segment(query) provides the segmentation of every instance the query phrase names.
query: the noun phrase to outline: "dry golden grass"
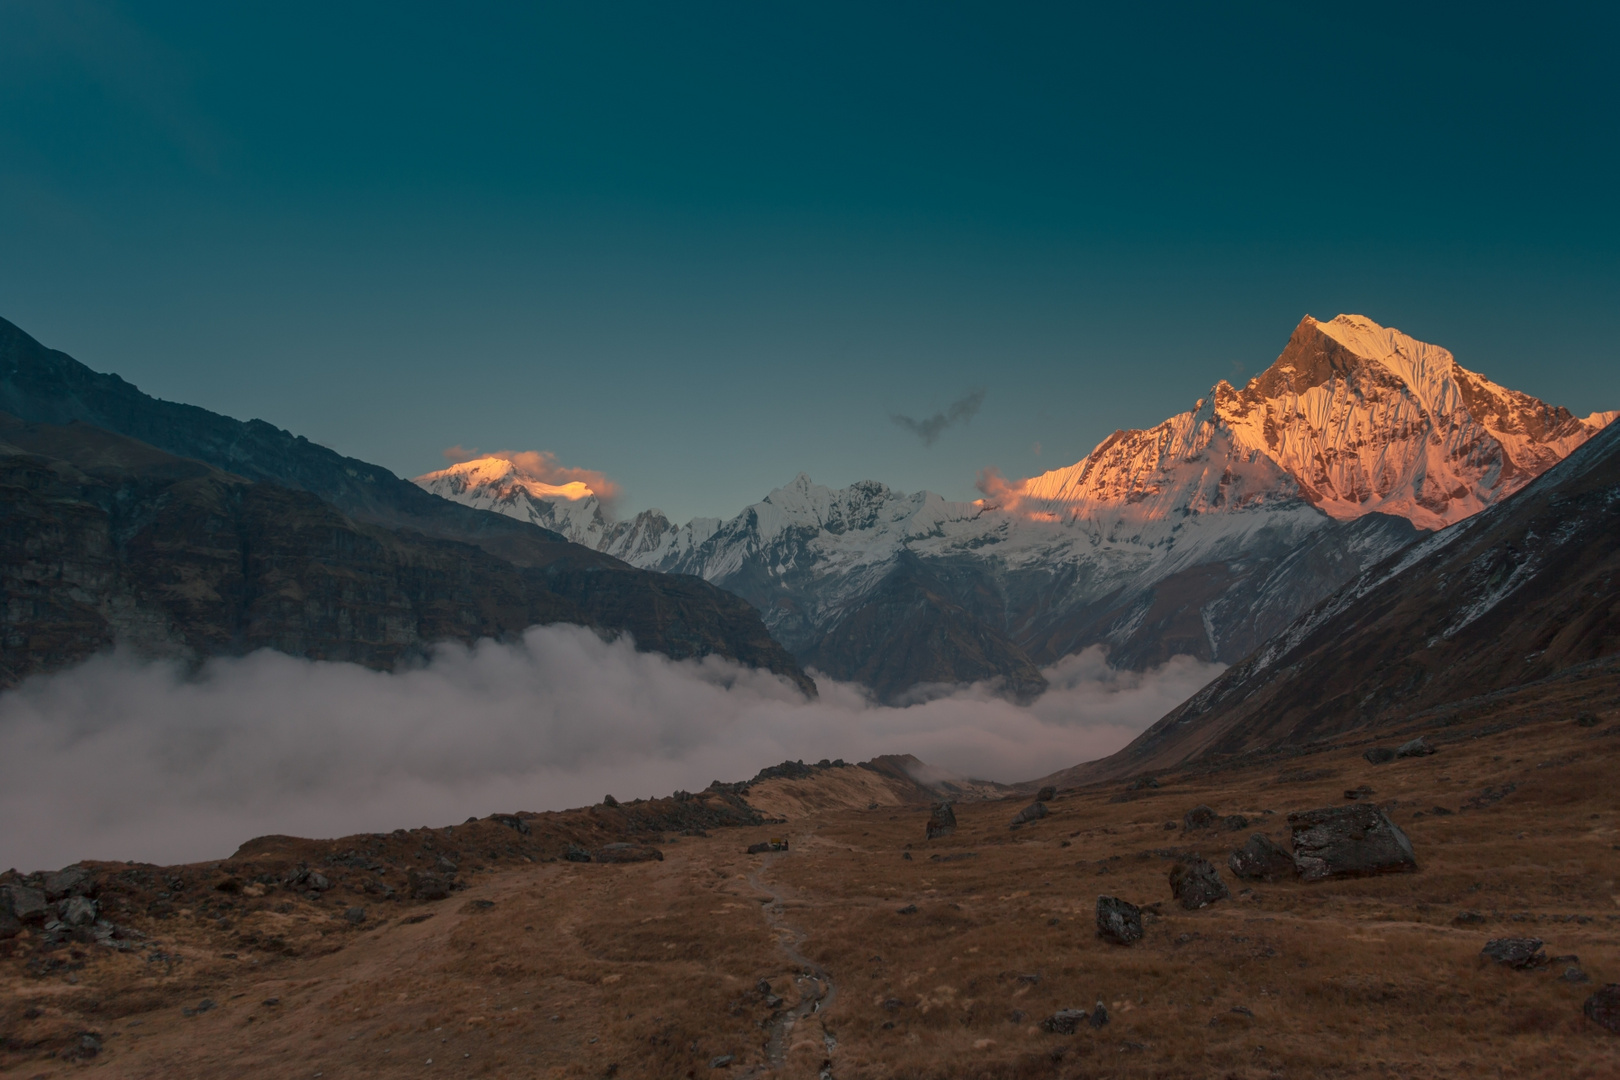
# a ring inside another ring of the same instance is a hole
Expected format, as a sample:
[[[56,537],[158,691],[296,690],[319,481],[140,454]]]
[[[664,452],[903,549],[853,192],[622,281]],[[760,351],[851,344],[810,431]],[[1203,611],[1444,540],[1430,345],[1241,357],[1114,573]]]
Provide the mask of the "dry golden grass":
[[[82,971],[29,975],[27,948],[0,962],[6,1076],[65,1076],[83,1067],[114,1077],[251,1076],[708,1077],[754,1075],[864,1077],[1620,1077],[1620,1038],[1584,1020],[1580,1004],[1595,987],[1620,978],[1620,806],[1615,797],[1620,714],[1604,710],[1599,728],[1547,721],[1446,744],[1435,756],[1370,767],[1353,747],[1263,767],[1161,779],[1165,786],[1116,803],[1121,786],[1061,794],[1044,822],[1009,831],[1019,801],[959,804],[956,835],[925,843],[926,805],[879,798],[865,776],[773,783],[760,802],[793,814],[789,823],[665,841],[665,862],[629,865],[503,864],[445,902],[402,906],[364,929],[343,928],[334,911],[302,903],[286,914],[267,903],[241,922],[300,944],[302,956],[223,956],[200,916],[154,924],[164,952],[185,957],[172,966],[87,947]],[[1365,782],[1414,841],[1420,872],[1354,881],[1244,885],[1225,871],[1225,856],[1251,832],[1165,830],[1201,801],[1283,841],[1288,811],[1343,803],[1343,791]],[[782,1069],[770,1070],[765,1050],[772,1014],[758,979],[791,1006],[809,989],[783,947],[797,940],[803,955],[832,974],[837,998],[788,1033]],[[1198,850],[1221,866],[1234,897],[1194,913],[1171,905],[1167,881],[1170,851]],[[1563,982],[1564,967],[1518,973],[1482,963],[1477,954],[1488,937],[1541,936],[1549,955],[1577,954],[1591,984]],[[1097,894],[1163,905],[1137,946],[1109,946],[1093,934]],[[1064,1037],[1036,1026],[1055,1009],[1108,1003],[1110,1024]],[[99,1030],[106,1049],[87,1065],[44,1057],[80,1030]],[[746,844],[786,832],[794,843],[787,854],[745,856]],[[1512,783],[1513,793],[1484,809],[1463,809],[1473,796]],[[774,925],[750,876],[782,897]],[[188,1018],[179,1009],[207,995],[219,1007]],[[708,1069],[720,1054],[737,1056],[730,1069]],[[1465,910],[1486,921],[1456,925]]]

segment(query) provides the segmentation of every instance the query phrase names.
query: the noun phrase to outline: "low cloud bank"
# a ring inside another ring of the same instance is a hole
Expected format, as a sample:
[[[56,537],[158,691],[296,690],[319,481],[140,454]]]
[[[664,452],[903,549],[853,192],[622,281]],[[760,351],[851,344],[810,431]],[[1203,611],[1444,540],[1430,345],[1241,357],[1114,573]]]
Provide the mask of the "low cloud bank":
[[[675,662],[574,626],[532,628],[518,644],[441,645],[423,666],[389,674],[262,651],[244,658],[214,660],[192,677],[173,666],[104,655],[66,672],[32,678],[0,699],[0,867],[54,868],[78,859],[131,859],[167,863],[225,857],[251,836],[279,833],[318,837],[456,822],[497,811],[558,809],[593,803],[609,792],[622,799],[704,788],[711,780],[741,780],[780,760],[907,753],[955,772],[1004,782],[1028,779],[1111,752],[1218,674],[1220,667],[1181,657],[1149,673],[1114,672],[1095,649],[1049,668],[1050,690],[1029,707],[1016,706],[977,686],[906,709],[872,705],[853,687],[820,680],[821,698],[809,703],[776,677],[719,659]]]

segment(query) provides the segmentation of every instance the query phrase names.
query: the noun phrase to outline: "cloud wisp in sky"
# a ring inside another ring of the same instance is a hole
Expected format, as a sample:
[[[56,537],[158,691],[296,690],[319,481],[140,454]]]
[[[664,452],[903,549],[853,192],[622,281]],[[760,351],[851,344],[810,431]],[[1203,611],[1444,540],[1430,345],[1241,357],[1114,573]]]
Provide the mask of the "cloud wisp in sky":
[[[932,445],[947,428],[968,422],[980,409],[988,392],[982,387],[971,391],[942,411],[920,420],[898,413],[891,414],[890,418],[896,424],[921,438],[925,445]]]
[[[135,859],[168,863],[224,857],[253,836],[276,833],[321,837],[455,822],[497,811],[558,809],[595,803],[607,792],[626,799],[703,788],[712,780],[740,780],[779,760],[909,753],[950,771],[1003,781],[1028,779],[1111,752],[1219,673],[1220,667],[1180,657],[1149,673],[1115,672],[1095,650],[1065,659],[1047,672],[1053,688],[1027,708],[1014,705],[980,685],[904,709],[874,706],[855,688],[822,679],[820,699],[808,702],[780,678],[718,659],[676,662],[571,626],[533,628],[518,643],[439,646],[422,666],[390,673],[266,652],[210,662],[191,678],[176,667],[107,654],[66,672],[32,678],[0,698],[0,867],[53,868],[80,859]]]

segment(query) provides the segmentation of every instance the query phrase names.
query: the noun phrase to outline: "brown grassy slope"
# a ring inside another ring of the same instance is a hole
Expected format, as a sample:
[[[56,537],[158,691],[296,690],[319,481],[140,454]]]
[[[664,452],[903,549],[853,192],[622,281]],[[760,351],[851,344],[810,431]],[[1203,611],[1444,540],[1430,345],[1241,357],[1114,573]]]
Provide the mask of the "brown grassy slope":
[[[912,1077],[1620,1076],[1620,1040],[1580,1016],[1591,986],[1620,978],[1620,815],[1609,789],[1620,754],[1620,709],[1603,707],[1596,728],[1537,716],[1567,711],[1568,701],[1545,697],[1507,702],[1479,723],[1453,726],[1436,756],[1370,767],[1352,745],[1285,762],[1160,778],[1161,788],[1128,793],[1115,786],[1060,794],[1049,819],[1015,831],[1005,827],[1021,799],[960,804],[958,833],[942,843],[921,840],[926,804],[864,806],[821,809],[787,822],[663,839],[665,862],[621,866],[538,862],[569,832],[592,844],[613,835],[634,806],[533,817],[528,838],[495,823],[321,844],[322,850],[390,842],[390,861],[454,844],[470,887],[439,903],[386,903],[340,886],[318,904],[282,889],[232,907],[221,930],[208,892],[188,887],[171,917],[128,916],[154,936],[154,949],[118,954],[92,947],[41,955],[24,942],[0,963],[1,1076],[66,1076],[77,1067],[46,1056],[94,1030],[105,1048],[89,1064],[110,1076],[761,1076]],[[1342,802],[1342,790],[1366,783],[1411,836],[1421,865],[1418,873],[1346,882],[1257,884],[1208,909],[1188,913],[1165,903],[1137,947],[1107,946],[1092,933],[1097,894],[1166,903],[1172,854],[1194,849],[1220,862],[1248,833],[1166,830],[1200,801],[1282,840],[1288,811]],[[1540,972],[1501,971],[1477,958],[1486,938],[1515,933],[1544,937],[1549,955],[1574,954],[1594,984],[1562,982],[1566,961]],[[811,991],[784,947],[793,945],[833,977],[837,997],[786,1034],[782,1068],[766,1068],[772,1019]],[[1107,1001],[1112,1022],[1068,1037],[1043,1033],[1035,1023],[1060,1007],[1090,1007]],[[745,844],[787,831],[794,845],[783,855],[744,856]],[[314,841],[260,844],[240,858],[287,859]],[[367,904],[368,920],[357,929],[340,917],[348,904]],[[721,1054],[736,1055],[729,1072],[708,1067]],[[218,1007],[185,1016],[205,996]]]

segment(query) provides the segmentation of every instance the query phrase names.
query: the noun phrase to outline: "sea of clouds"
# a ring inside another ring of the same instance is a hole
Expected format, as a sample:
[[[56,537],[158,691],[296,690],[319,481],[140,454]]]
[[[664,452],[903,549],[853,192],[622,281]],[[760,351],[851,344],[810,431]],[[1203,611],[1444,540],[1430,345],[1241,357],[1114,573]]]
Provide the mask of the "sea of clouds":
[[[593,803],[608,793],[627,800],[750,777],[762,767],[789,759],[843,758],[852,762],[887,753],[907,753],[954,773],[1006,782],[1030,779],[1112,752],[1219,673],[1221,667],[1181,657],[1147,673],[1115,671],[1097,649],[1067,658],[1046,672],[1052,687],[1028,707],[1014,704],[977,685],[901,709],[874,705],[856,688],[819,678],[820,698],[808,701],[782,679],[715,658],[676,662],[573,626],[531,628],[518,643],[438,646],[424,664],[387,674],[344,663],[312,662],[269,651],[209,662],[197,672],[114,654],[99,656],[69,671],[31,678],[0,698],[0,867],[54,868],[82,858],[171,863],[224,857],[250,837],[272,833],[320,837],[452,823],[498,811],[559,809]]]

